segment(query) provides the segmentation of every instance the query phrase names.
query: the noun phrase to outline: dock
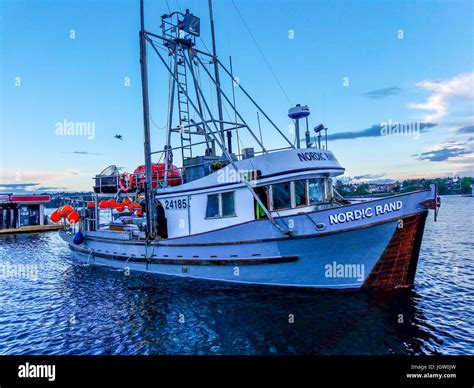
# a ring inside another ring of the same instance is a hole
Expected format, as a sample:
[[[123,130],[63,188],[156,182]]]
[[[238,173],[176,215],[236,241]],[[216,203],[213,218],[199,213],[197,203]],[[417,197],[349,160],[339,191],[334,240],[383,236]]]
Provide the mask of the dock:
[[[0,236],[5,235],[19,234],[30,233],[40,233],[44,232],[57,231],[61,229],[62,229],[63,225],[61,224],[52,224],[50,225],[38,225],[26,226],[15,228],[4,229],[0,229]]]

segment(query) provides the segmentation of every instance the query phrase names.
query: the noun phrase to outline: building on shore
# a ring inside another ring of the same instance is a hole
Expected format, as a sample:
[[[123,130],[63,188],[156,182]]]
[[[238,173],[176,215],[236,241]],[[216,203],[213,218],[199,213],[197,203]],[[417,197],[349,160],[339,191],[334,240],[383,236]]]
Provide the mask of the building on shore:
[[[12,229],[30,226],[45,225],[44,207],[46,203],[50,202],[51,198],[50,195],[16,195],[12,193],[0,193],[0,229]]]
[[[390,192],[394,190],[397,186],[395,183],[389,183],[381,184],[373,183],[369,183],[368,186],[368,191],[371,193],[377,193]]]

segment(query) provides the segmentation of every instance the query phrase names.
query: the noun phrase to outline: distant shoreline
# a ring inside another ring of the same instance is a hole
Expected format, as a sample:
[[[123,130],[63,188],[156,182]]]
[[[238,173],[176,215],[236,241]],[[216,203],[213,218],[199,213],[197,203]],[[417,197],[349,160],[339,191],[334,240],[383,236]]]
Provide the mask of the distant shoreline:
[[[350,199],[365,198],[371,198],[371,197],[375,198],[388,196],[393,195],[400,194],[400,192],[394,192],[392,193],[370,193],[362,195],[355,195],[357,196],[351,195],[344,195],[344,198]],[[474,197],[472,194],[452,193],[448,193],[450,194],[440,194],[440,197],[453,197],[457,196],[460,197]]]

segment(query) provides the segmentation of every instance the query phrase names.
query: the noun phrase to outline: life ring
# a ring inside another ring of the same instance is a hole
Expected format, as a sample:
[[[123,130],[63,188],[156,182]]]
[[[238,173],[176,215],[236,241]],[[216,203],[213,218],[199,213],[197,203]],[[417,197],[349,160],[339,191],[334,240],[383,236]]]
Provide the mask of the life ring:
[[[120,175],[119,182],[119,186],[122,192],[126,193],[130,191],[134,188],[134,182],[133,175],[131,175],[127,172],[125,172]]]

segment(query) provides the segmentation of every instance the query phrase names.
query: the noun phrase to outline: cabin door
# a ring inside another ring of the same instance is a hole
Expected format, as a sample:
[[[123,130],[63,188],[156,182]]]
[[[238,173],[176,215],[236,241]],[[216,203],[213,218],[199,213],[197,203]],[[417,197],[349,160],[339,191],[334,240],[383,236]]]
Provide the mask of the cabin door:
[[[167,219],[165,215],[165,211],[163,206],[160,201],[156,209],[157,219],[157,232],[160,237],[164,238],[168,238],[168,230]]]
[[[268,210],[269,202],[269,193],[268,186],[263,186],[261,187],[256,187],[255,189],[255,193],[256,193],[258,197],[267,208]],[[268,217],[263,209],[256,200],[254,200],[255,206],[255,219],[259,219],[266,218]]]

